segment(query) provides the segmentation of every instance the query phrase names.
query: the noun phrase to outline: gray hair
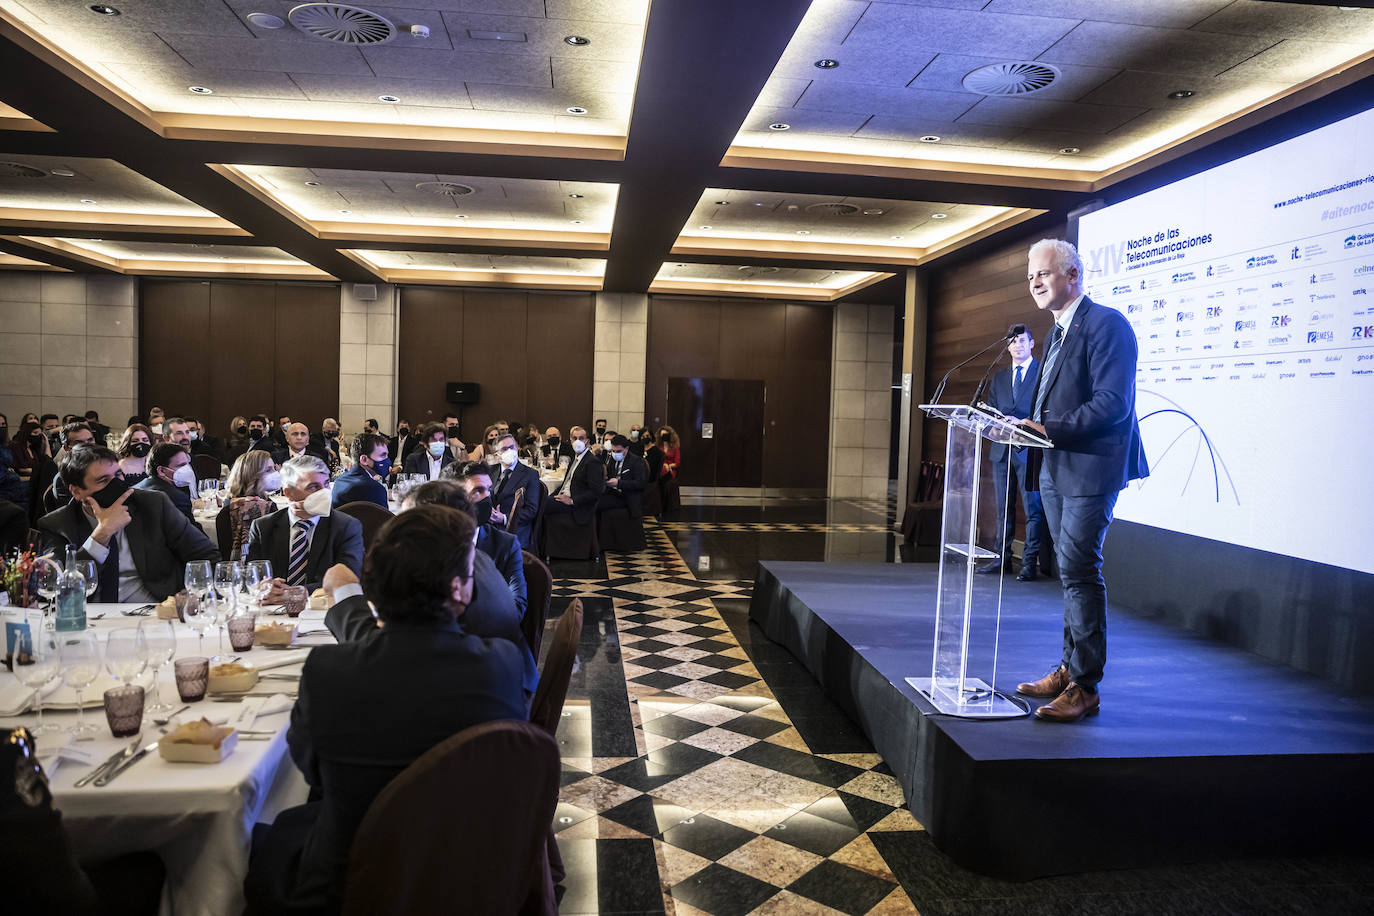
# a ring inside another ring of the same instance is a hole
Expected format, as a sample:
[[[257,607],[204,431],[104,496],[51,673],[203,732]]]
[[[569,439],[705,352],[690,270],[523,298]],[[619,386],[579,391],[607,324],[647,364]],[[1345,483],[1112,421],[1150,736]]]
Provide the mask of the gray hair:
[[[1080,257],[1074,245],[1064,240],[1058,239],[1042,239],[1033,244],[1028,253],[1028,259],[1034,257],[1038,252],[1047,251],[1051,253],[1052,259],[1058,271],[1066,277],[1071,269],[1076,269],[1079,282],[1083,282],[1084,274],[1084,268]]]
[[[282,481],[284,486],[295,486],[300,478],[306,474],[321,473],[328,477],[329,469],[325,462],[317,457],[310,455],[302,455],[285,461],[281,468]]]

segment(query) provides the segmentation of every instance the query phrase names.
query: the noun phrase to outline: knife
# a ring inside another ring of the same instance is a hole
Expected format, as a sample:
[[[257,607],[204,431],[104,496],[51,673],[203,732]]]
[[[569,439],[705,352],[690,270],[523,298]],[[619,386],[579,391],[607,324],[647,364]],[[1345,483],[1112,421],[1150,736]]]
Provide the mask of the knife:
[[[75,788],[83,787],[121,761],[133,755],[143,740],[143,736],[139,735],[125,748],[115,752],[110,757],[74,783]]]
[[[154,742],[139,750],[128,759],[117,763],[95,780],[94,785],[102,788],[119,775],[151,752],[157,749],[160,742]]]

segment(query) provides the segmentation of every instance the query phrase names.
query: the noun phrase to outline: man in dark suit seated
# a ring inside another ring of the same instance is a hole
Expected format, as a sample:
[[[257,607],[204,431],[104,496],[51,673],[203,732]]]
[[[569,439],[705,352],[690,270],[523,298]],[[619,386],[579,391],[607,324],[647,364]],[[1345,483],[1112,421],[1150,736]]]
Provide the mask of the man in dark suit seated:
[[[349,450],[354,463],[352,468],[338,475],[333,484],[332,499],[334,507],[358,501],[372,502],[384,508],[389,508],[386,486],[391,464],[388,441],[385,437],[365,432],[355,437]]]
[[[1038,308],[1054,315],[1054,329],[1047,345],[1030,416],[1022,425],[1053,441],[1053,449],[1031,449],[1027,478],[1037,479],[1049,531],[1054,543],[1064,599],[1064,637],[1061,664],[1038,681],[1019,684],[1018,691],[1028,696],[1055,698],[1034,713],[1039,720],[1072,722],[1101,709],[1097,686],[1103,675],[1106,655],[1105,631],[1106,599],[1101,550],[1119,492],[1132,480],[1149,475],[1134,407],[1138,342],[1124,315],[1090,301],[1083,293],[1081,261],[1075,248],[1066,241],[1045,239],[1030,248],[1028,278],[1030,292]],[[1041,463],[1036,478],[1032,469],[1037,455]]]
[[[497,440],[496,447],[499,464],[489,468],[493,481],[491,495],[495,508],[493,519],[499,524],[506,524],[512,510],[517,491],[523,488],[524,494],[517,516],[515,533],[522,549],[530,549],[534,526],[543,492],[538,471],[519,461],[519,451],[515,437],[508,433]]]
[[[120,476],[118,459],[113,452],[103,446],[85,446],[74,450],[64,463],[62,472],[73,498],[67,505],[42,517],[38,523],[46,549],[62,553],[68,545],[76,546],[99,566],[98,602],[158,602],[182,589],[186,562],[194,560],[219,561],[219,550],[196,524],[186,520],[162,494],[129,488]]]
[[[1016,499],[1019,491],[1026,516],[1026,535],[1021,570],[1016,579],[1022,581],[1035,581],[1044,522],[1039,490],[1034,484],[1027,490],[1025,477],[1026,457],[1024,446],[1010,447],[1003,443],[989,442],[987,451],[994,471],[994,493],[997,499],[1006,494],[1005,503],[998,506],[998,531],[1003,533],[1003,557],[979,568],[980,573],[998,573],[1011,568],[1011,552],[1016,523]],[[1008,348],[1013,365],[998,372],[991,382],[988,401],[996,410],[1016,421],[1029,417],[1032,406],[1031,399],[1039,375],[1040,363],[1033,358],[1034,334],[1028,329],[1009,339]],[[1013,473],[1016,484],[1008,487]]]
[[[58,472],[54,474],[44,497],[44,511],[51,511],[67,504],[71,497],[67,486],[60,472],[61,465],[77,446],[98,444],[91,428],[84,422],[72,422],[60,428],[58,435],[61,445],[54,458]]]
[[[335,566],[324,579],[336,602],[327,619],[334,630],[340,617],[365,616],[370,625],[365,637],[315,649],[305,663],[286,741],[294,762],[311,786],[316,800],[282,812],[271,826],[256,827],[245,891],[253,912],[337,912],[347,877],[347,863],[355,833],[371,803],[392,779],[428,750],[462,730],[489,721],[526,718],[520,647],[507,640],[476,637],[468,628],[467,613],[474,589],[473,519],[445,506],[421,506],[386,523],[368,553],[361,588],[350,571]]]
[[[403,510],[417,505],[432,503],[447,505],[472,514],[477,524],[477,549],[488,556],[509,586],[518,611],[522,619],[527,607],[527,596],[522,549],[517,539],[502,527],[492,523],[491,484],[488,467],[482,462],[453,463],[445,469],[443,479],[426,483],[410,491],[402,505]]]
[[[440,471],[456,459],[448,445],[445,427],[435,423],[428,423],[421,427],[417,434],[419,444],[405,461],[403,472],[407,474],[424,474],[428,480],[438,480]]]
[[[563,440],[557,427],[549,427],[546,431],[545,436],[546,444],[540,447],[540,453],[548,467],[556,467],[564,457],[570,462],[575,456],[570,443]]]
[[[615,435],[606,450],[604,464],[605,488],[598,501],[597,511],[618,508],[628,508],[631,518],[642,518],[642,499],[648,476],[647,466],[643,460],[631,452],[629,439],[622,435]]]
[[[193,417],[187,417],[186,421],[191,441],[190,451],[192,456],[201,455],[208,455],[224,464],[223,444],[220,439],[210,434],[200,422],[199,420]]]
[[[195,476],[190,464],[190,456],[184,447],[164,440],[153,447],[146,458],[147,477],[135,485],[134,489],[160,493],[166,496],[172,503],[191,523],[195,524],[191,492],[188,488],[195,485]]]
[[[249,533],[248,560],[270,559],[274,569],[285,574],[274,578],[266,599],[268,603],[279,603],[284,586],[301,585],[313,590],[322,582],[324,571],[336,564],[343,564],[357,572],[361,570],[364,550],[361,523],[345,514],[331,514],[331,495],[328,489],[329,473],[323,459],[308,455],[288,460],[281,468],[283,492],[289,501],[289,506],[254,520]]]
[[[591,452],[589,435],[583,427],[575,426],[570,429],[574,457],[562,481],[552,493],[552,498],[545,510],[546,515],[570,514],[579,525],[589,525],[593,523],[597,503],[605,488],[604,469],[600,458]]]

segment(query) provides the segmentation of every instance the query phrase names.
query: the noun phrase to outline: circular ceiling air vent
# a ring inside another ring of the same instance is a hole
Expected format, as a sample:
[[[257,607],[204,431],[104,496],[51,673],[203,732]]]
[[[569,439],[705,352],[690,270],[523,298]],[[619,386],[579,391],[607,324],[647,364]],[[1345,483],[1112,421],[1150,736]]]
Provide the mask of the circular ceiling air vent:
[[[860,212],[860,208],[851,204],[839,202],[822,202],[808,205],[804,208],[806,212],[823,216],[847,216],[856,214]]]
[[[373,45],[388,42],[397,35],[395,27],[391,22],[375,13],[361,8],[339,3],[308,3],[295,6],[287,16],[292,25],[302,32],[323,40],[352,45]]]
[[[49,173],[44,170],[21,163],[5,161],[0,163],[0,178],[46,178]]]
[[[774,266],[741,266],[736,269],[745,277],[753,277],[778,273],[780,268]]]
[[[1038,62],[1001,62],[973,70],[963,78],[962,85],[969,91],[985,95],[1006,96],[1030,94],[1046,88],[1059,78],[1059,71],[1051,65]]]
[[[454,182],[442,181],[432,181],[415,184],[417,189],[444,196],[453,197],[461,197],[474,193],[474,188]]]

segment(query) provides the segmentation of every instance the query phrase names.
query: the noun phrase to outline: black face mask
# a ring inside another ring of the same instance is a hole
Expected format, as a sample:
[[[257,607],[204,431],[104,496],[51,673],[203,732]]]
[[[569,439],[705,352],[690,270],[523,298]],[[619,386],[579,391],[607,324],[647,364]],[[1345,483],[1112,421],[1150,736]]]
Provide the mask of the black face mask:
[[[548,443],[551,448],[557,449],[560,445],[561,441],[560,437],[556,436],[548,437]]]
[[[136,442],[131,445],[130,450],[135,457],[143,458],[147,456],[151,449],[150,443],[142,442]]]
[[[410,432],[409,427],[405,426],[400,426],[397,432],[398,437],[404,437],[409,436]]]
[[[479,526],[488,524],[492,515],[493,507],[491,497],[487,497],[473,504],[476,522]]]
[[[264,436],[263,430],[257,429],[249,429],[249,436],[254,442],[259,440]]]
[[[446,429],[448,438],[457,438],[459,430],[458,425],[449,425]]]
[[[108,508],[126,492],[131,488],[122,478],[115,477],[105,487],[91,496],[101,508]]]
[[[248,428],[245,424],[235,428],[236,435],[245,436],[248,434]]]
[[[337,438],[338,434],[338,431],[329,431],[324,433],[325,437],[329,439]]]

